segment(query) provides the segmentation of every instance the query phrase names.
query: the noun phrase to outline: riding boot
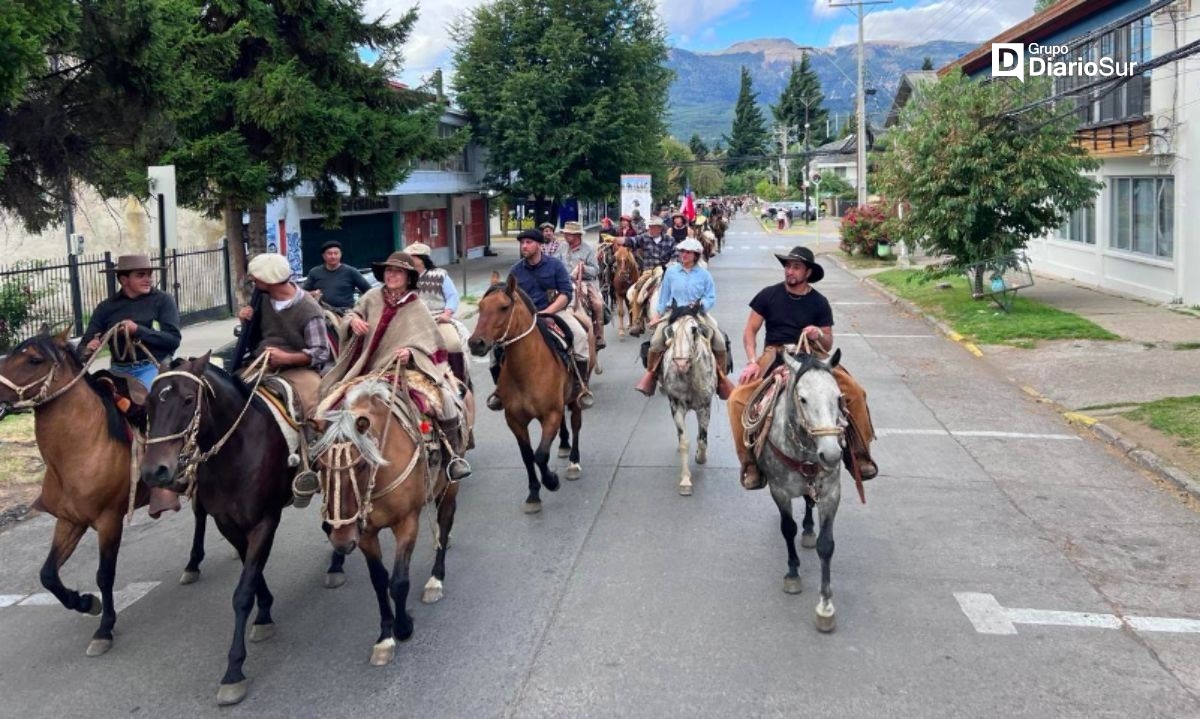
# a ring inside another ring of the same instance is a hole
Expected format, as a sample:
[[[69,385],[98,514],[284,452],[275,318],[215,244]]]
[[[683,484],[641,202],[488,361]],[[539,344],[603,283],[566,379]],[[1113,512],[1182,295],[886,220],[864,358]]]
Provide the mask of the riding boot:
[[[446,449],[449,460],[446,465],[447,476],[452,480],[460,480],[468,477],[473,473],[470,464],[455,448],[455,442],[450,438],[459,436],[459,427],[460,419],[456,417],[448,420],[438,420],[439,429],[442,436],[442,442]]]
[[[607,346],[604,338],[603,321],[602,317],[597,319],[593,320],[593,331],[595,339],[595,346],[597,351],[604,349]]]
[[[664,352],[652,350],[647,353],[647,368],[645,373],[635,386],[634,389],[649,397],[653,396],[656,389],[657,379],[657,375]]]
[[[723,400],[727,400],[735,387],[728,378],[725,372],[727,361],[727,352],[714,352],[714,358],[716,367],[717,379],[716,383],[718,396]]]
[[[864,444],[852,425],[846,432],[847,446],[846,450],[843,454],[844,464],[849,472],[854,475],[854,464],[857,464],[860,479],[865,482],[878,476],[878,467],[870,455],[869,446]]]
[[[579,395],[579,404],[582,409],[588,409],[594,406],[594,398],[584,378],[588,375],[588,360],[583,360],[575,359],[576,378],[578,382],[580,390]]]
[[[502,403],[496,391],[495,391],[486,399],[486,404],[489,409],[494,411],[498,411],[503,409]],[[500,366],[498,363],[491,366],[489,369],[494,382],[498,384],[500,372]]]

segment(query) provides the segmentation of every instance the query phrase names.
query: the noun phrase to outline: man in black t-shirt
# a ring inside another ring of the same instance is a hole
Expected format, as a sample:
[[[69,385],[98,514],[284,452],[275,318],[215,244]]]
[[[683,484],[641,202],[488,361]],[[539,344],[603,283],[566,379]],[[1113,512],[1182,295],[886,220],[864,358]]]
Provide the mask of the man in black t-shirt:
[[[345,310],[355,305],[354,294],[356,290],[361,295],[371,288],[370,284],[356,268],[342,264],[342,245],[336,241],[327,241],[321,248],[324,263],[312,269],[303,285],[303,289],[310,293],[314,298],[339,311]]]
[[[742,466],[741,482],[746,489],[758,489],[765,486],[754,459],[744,444],[743,414],[748,401],[763,380],[783,359],[778,355],[784,346],[798,344],[803,335],[815,353],[826,354],[832,347],[832,311],[828,300],[811,286],[823,278],[825,271],[808,248],[797,246],[787,255],[776,255],[785,270],[785,282],[762,289],[750,302],[751,311],[743,333],[743,345],[749,361],[739,376],[739,384],[727,401],[735,447]],[[879,471],[869,452],[869,446],[874,437],[865,391],[840,363],[833,371],[844,398],[852,431],[848,432],[849,448],[856,458],[861,478],[865,480],[875,477]],[[757,350],[757,335],[765,323],[766,327],[765,345],[761,356]]]

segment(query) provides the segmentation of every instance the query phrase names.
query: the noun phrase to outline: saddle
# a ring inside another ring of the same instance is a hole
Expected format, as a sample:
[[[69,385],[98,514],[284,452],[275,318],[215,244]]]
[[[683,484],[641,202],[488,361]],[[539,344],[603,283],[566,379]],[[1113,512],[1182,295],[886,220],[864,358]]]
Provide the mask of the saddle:
[[[127,374],[109,369],[102,369],[93,373],[93,378],[101,385],[107,388],[116,406],[134,428],[144,433],[146,429],[146,405],[148,390],[139,380]]]
[[[558,358],[568,370],[572,367],[574,336],[569,326],[560,318],[555,315],[544,315],[539,317],[538,328],[542,337]]]
[[[741,420],[745,429],[743,441],[757,464],[765,446],[780,393],[786,387],[788,371],[785,367],[778,367],[767,375],[761,384],[748,399]]]

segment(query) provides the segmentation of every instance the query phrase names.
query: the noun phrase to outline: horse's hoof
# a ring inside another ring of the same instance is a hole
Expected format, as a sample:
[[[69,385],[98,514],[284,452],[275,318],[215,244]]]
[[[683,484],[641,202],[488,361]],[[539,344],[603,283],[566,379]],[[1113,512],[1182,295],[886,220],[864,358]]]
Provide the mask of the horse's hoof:
[[[618,334],[619,337],[625,337],[626,333],[624,330],[620,330]]]
[[[181,575],[179,581],[179,585],[189,585],[197,582],[200,577],[200,571],[195,571],[185,570]]]
[[[246,697],[248,680],[244,679],[240,681],[232,684],[222,684],[219,689],[217,697],[218,706],[226,706],[236,704],[240,702]]]
[[[86,650],[86,656],[91,657],[98,657],[108,652],[113,646],[113,639],[92,639]]]
[[[596,365],[594,369],[594,374],[598,376],[603,374],[603,369],[601,365],[597,364]]]
[[[815,625],[818,631],[822,633],[829,633],[834,631],[836,627],[836,616],[832,607],[829,608],[828,614],[824,614],[819,606],[815,613]]]
[[[261,642],[271,639],[275,634],[275,626],[272,622],[267,624],[255,624],[251,626],[248,638],[250,642],[255,643]]]
[[[425,586],[421,599],[422,603],[428,604],[432,604],[441,600],[444,596],[443,583],[435,577],[431,577]]]
[[[525,514],[536,514],[541,512],[542,508],[542,503],[539,501],[535,502],[527,501],[522,504],[522,509]]]
[[[568,465],[565,473],[566,479],[570,481],[574,481],[580,479],[582,472],[581,464],[576,463],[572,463]]]
[[[788,594],[800,594],[802,591],[802,585],[800,576],[794,577],[785,577],[783,588],[783,591]]]
[[[801,546],[804,548],[813,548],[816,546],[817,540],[815,533],[803,533],[801,537]]]
[[[370,661],[371,666],[386,666],[393,660],[395,651],[396,640],[390,637],[381,641],[374,645]]]
[[[344,572],[330,572],[325,575],[324,584],[326,588],[332,589],[340,587],[344,585],[346,581],[346,576]]]
[[[693,493],[693,485],[689,483],[686,484],[682,483],[678,486],[678,492],[680,496],[691,496]]]
[[[89,605],[86,613],[92,616],[99,616],[102,612],[102,602],[96,595],[88,594],[83,596],[89,597]]]
[[[706,450],[701,449],[697,451],[696,455],[695,460],[698,465],[702,465],[706,464],[707,460]]]
[[[555,492],[560,488],[560,481],[556,473],[550,473],[543,479],[542,484],[548,491]]]
[[[570,446],[560,446],[557,451],[558,458],[565,458],[569,457],[571,450]]]

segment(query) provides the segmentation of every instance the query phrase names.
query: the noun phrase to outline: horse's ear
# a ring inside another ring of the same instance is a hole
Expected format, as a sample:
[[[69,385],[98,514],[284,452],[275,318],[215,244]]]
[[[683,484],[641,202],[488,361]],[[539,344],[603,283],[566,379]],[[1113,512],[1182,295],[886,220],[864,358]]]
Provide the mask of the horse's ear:
[[[190,372],[193,374],[198,376],[203,374],[209,363],[212,354],[211,350],[203,355],[192,359],[190,363]]]
[[[498,271],[493,270],[490,276],[490,285],[495,285],[501,283],[501,277]]]
[[[355,422],[356,429],[360,434],[365,433],[370,426],[370,419],[365,416],[359,416]]]
[[[835,367],[839,364],[841,356],[841,350],[839,346],[834,352],[829,361],[829,365],[831,369]]]
[[[786,352],[781,353],[785,363],[793,375],[799,375],[803,373],[803,364],[791,354]]]
[[[514,293],[517,287],[517,280],[514,274],[509,274],[507,280],[505,291],[506,294],[511,297]]]
[[[61,345],[66,344],[70,336],[72,327],[69,324],[60,331],[53,338],[55,343]],[[49,326],[43,326],[47,329],[47,335],[49,332]]]

